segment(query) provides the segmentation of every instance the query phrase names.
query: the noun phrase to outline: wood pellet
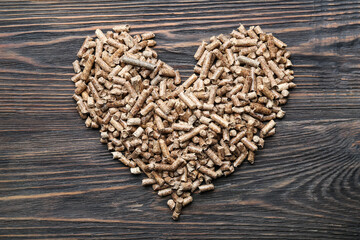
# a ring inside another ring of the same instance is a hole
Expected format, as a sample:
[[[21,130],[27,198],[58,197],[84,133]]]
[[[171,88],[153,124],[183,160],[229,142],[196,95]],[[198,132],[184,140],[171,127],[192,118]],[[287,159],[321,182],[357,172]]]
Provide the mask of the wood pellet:
[[[281,107],[287,102],[289,90],[295,87],[291,61],[289,59],[291,53],[286,49],[287,45],[270,33],[266,33],[258,26],[252,26],[247,30],[242,24],[228,36],[223,34],[211,37],[209,41],[202,41],[194,55],[197,62],[192,75],[182,82],[179,72],[157,58],[157,53],[153,48],[156,44],[154,33],[149,32],[138,35],[130,35],[130,25],[120,25],[105,33],[101,29],[96,29],[95,36],[86,38],[77,54],[79,58],[72,63],[75,74],[71,79],[75,84],[74,98],[80,117],[84,119],[86,127],[100,129],[100,142],[106,144],[114,159],[129,167],[132,174],[143,174],[142,186],[151,186],[160,197],[170,198],[167,202],[174,220],[178,220],[183,208],[193,201],[192,193],[204,193],[216,189],[212,180],[224,176],[228,176],[246,160],[254,165],[256,151],[264,146],[264,139],[275,134],[275,118],[284,118],[285,112]]]

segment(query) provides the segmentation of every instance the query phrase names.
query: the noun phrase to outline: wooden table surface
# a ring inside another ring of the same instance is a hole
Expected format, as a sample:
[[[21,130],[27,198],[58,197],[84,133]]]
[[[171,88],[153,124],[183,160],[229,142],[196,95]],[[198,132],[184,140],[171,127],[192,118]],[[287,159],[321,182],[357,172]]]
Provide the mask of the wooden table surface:
[[[150,239],[235,239],[360,239],[360,234],[360,37],[360,1],[317,0],[224,1],[132,1],[32,1],[11,0],[0,3],[0,239],[114,239],[127,238]],[[233,175],[215,181],[216,191],[194,196],[194,202],[184,209],[180,222],[173,222],[165,198],[158,197],[152,190],[141,186],[141,177],[131,175],[125,167],[112,159],[105,146],[99,142],[99,132],[86,128],[76,112],[72,95],[74,87],[69,78],[74,74],[71,65],[85,36],[93,34],[96,27],[108,31],[115,25],[123,23],[132,24],[134,34],[150,30],[156,33],[157,49],[160,58],[181,71],[183,79],[190,75],[195,62],[192,56],[201,40],[223,33],[229,33],[241,23],[247,26],[258,25],[287,43],[293,55],[296,89],[292,91],[288,104],[284,108],[288,115],[277,124],[277,135],[266,140],[265,148],[257,153],[255,165],[244,164]]]

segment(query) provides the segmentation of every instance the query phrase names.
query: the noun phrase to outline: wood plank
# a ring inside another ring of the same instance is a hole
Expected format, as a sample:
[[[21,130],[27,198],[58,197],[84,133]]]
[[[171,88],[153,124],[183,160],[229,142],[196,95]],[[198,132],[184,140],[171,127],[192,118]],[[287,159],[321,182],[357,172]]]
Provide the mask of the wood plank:
[[[9,0],[0,5],[0,237],[6,239],[117,239],[122,238],[135,239],[270,239],[357,239],[360,235],[360,84],[358,79],[360,63],[358,52],[360,29],[360,3],[356,1],[279,0],[263,1],[236,0],[226,1],[161,1],[157,3],[148,0],[130,1],[35,1]],[[193,55],[199,43],[213,35],[229,33],[241,22],[247,26],[260,24],[264,31],[271,32],[289,45],[294,66],[296,89],[291,92],[289,102],[284,108],[288,115],[277,123],[277,134],[266,140],[265,148],[257,153],[254,167],[245,163],[233,175],[215,181],[215,191],[194,196],[194,202],[184,209],[180,222],[172,222],[166,200],[157,196],[151,189],[140,186],[141,177],[131,175],[123,165],[112,159],[111,155],[99,141],[98,131],[84,128],[84,123],[77,115],[72,97],[73,89],[71,64],[85,35],[94,35],[95,28],[110,29],[119,22],[131,24],[134,32],[155,31],[159,57],[180,71],[184,79],[189,76],[195,63]]]

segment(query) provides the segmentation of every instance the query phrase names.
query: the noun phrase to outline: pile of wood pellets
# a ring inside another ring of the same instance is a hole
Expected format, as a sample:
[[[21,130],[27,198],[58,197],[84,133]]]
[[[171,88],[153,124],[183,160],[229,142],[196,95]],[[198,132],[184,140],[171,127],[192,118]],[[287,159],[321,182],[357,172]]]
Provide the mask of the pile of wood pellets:
[[[144,173],[143,186],[151,185],[160,197],[170,197],[167,203],[170,209],[174,220],[178,219],[182,209],[193,201],[192,193],[202,193],[214,189],[213,180],[220,177],[229,175],[246,160],[253,165],[257,149],[264,147],[264,138],[275,134],[275,119],[284,117],[285,113],[281,108],[287,101],[290,89],[296,86],[293,82],[293,71],[289,69],[292,65],[289,59],[291,53],[286,50],[286,44],[269,33],[264,33],[259,26],[246,28],[242,25],[228,36],[222,34],[211,37],[209,42],[202,41],[194,56],[197,61],[193,75],[182,82],[179,72],[157,58],[157,54],[153,48],[156,44],[154,33],[149,32],[139,35],[130,35],[130,25],[120,25],[105,33],[99,29],[95,30],[96,38],[87,37],[76,55],[81,59],[73,62],[75,74],[71,79],[75,84],[75,93],[73,97],[77,104],[77,109],[86,126],[92,128],[100,128],[100,142],[106,144],[114,159],[129,167],[132,174]]]

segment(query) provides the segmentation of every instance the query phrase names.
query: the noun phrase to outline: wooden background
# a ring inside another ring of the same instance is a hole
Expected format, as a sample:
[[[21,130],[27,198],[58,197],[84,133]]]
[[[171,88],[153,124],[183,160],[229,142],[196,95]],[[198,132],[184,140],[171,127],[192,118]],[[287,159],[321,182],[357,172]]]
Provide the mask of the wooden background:
[[[360,1],[315,0],[225,1],[135,1],[35,1],[9,0],[0,3],[0,239],[117,239],[122,238],[155,239],[236,239],[360,239],[360,229],[360,37]],[[151,189],[140,186],[142,177],[132,175],[120,164],[112,159],[105,145],[100,144],[98,131],[85,128],[75,109],[75,103],[71,97],[74,87],[69,79],[73,74],[71,64],[85,36],[92,35],[96,28],[107,30],[120,23],[132,24],[133,32],[155,31],[158,44],[157,49],[160,58],[181,71],[183,78],[189,76],[195,63],[192,56],[201,40],[222,33],[230,33],[240,22],[248,26],[258,24],[287,43],[292,52],[297,88],[291,92],[289,103],[285,107],[287,114],[283,120],[278,122],[276,135],[266,140],[265,149],[258,152],[255,165],[244,164],[235,174],[215,181],[216,191],[194,196],[194,202],[184,209],[180,222],[173,222],[165,200],[158,197]]]

